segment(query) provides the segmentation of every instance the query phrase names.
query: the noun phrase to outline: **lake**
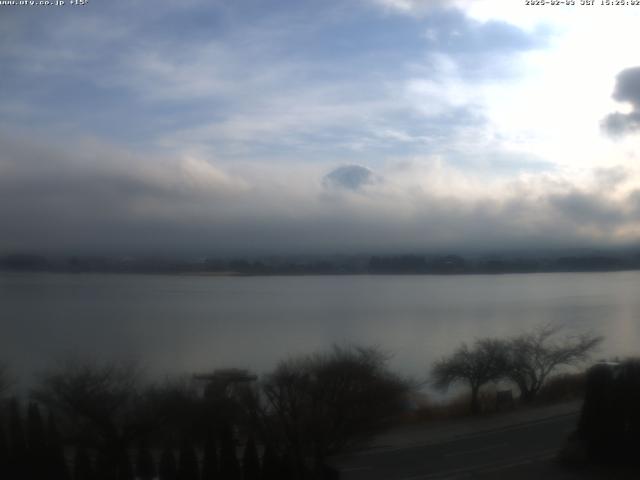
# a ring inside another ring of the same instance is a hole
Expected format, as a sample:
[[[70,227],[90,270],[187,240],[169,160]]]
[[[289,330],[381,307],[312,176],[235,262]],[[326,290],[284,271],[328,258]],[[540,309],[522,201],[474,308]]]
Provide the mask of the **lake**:
[[[261,374],[287,356],[322,349],[334,343],[378,344],[393,354],[391,366],[404,373],[424,379],[432,361],[450,352],[461,342],[485,336],[509,336],[548,322],[563,324],[568,334],[592,330],[607,337],[597,357],[634,354],[640,351],[640,272],[614,273],[524,274],[489,276],[356,276],[250,277],[72,274],[0,274],[0,358],[9,363],[13,372],[27,379],[34,373],[46,368],[55,360],[70,354],[139,360],[151,373],[201,372],[227,366],[247,367]]]

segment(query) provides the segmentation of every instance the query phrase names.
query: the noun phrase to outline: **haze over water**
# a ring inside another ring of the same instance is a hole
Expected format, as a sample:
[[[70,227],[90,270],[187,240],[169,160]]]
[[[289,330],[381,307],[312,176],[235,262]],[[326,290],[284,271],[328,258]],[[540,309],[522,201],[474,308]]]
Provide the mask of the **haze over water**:
[[[459,343],[485,336],[508,336],[547,322],[565,324],[567,334],[592,330],[607,337],[596,357],[636,354],[640,340],[640,272],[607,273],[527,274],[492,276],[373,276],[229,277],[127,275],[0,274],[0,358],[9,362],[13,373],[25,379],[50,365],[53,360],[70,354],[117,359],[138,359],[151,374],[188,373],[232,366],[247,367],[259,373],[266,372],[282,358],[299,353],[308,353],[338,343],[378,344],[393,354],[392,367],[423,380],[432,361],[452,351]]]

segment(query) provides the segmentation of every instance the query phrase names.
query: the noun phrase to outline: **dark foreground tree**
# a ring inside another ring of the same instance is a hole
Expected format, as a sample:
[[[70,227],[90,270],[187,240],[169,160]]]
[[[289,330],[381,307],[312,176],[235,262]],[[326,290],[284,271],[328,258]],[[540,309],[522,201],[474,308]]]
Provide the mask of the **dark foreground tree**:
[[[158,471],[159,480],[178,480],[178,473],[176,460],[172,450],[169,448],[165,448],[162,453],[160,459]]]
[[[260,480],[260,465],[256,445],[254,438],[250,436],[245,446],[242,463],[243,475],[243,480]]]
[[[62,419],[66,432],[73,435],[81,435],[94,443],[110,469],[120,469],[125,467],[124,456],[132,442],[148,432],[152,425],[152,419],[148,418],[147,412],[139,406],[139,370],[135,365],[128,363],[98,363],[90,361],[69,360],[41,376],[39,384],[33,391],[33,397],[53,411]]]
[[[218,471],[218,458],[215,438],[211,430],[207,435],[205,441],[202,466],[202,480],[216,480],[219,478]]]
[[[285,450],[291,460],[296,478],[304,478],[305,465],[310,461],[315,465],[323,464],[326,457],[339,452],[365,439],[384,425],[386,421],[402,409],[409,388],[408,383],[391,372],[387,366],[389,357],[378,349],[349,346],[334,348],[328,352],[304,356],[281,362],[264,383],[263,391],[267,401],[266,414],[276,420],[277,426],[284,436]]]
[[[505,375],[507,360],[506,354],[507,350],[505,342],[500,340],[487,338],[478,340],[470,347],[466,344],[462,344],[451,356],[443,358],[433,366],[431,373],[434,385],[441,390],[446,390],[454,383],[465,383],[471,388],[471,399],[470,408],[472,413],[476,414],[480,412],[479,395],[481,387],[490,382],[497,380]]]
[[[56,421],[52,413],[49,413],[46,429],[49,471],[48,480],[68,480],[70,477],[68,468],[64,452],[64,446],[58,430]]]
[[[262,480],[280,480],[280,460],[277,454],[273,448],[268,444],[265,448],[262,459],[262,468],[261,466],[262,474]]]
[[[640,360],[633,359],[618,363],[601,363],[590,368],[587,374],[585,397],[578,425],[577,436],[586,449],[587,457],[590,461],[612,463],[618,465],[633,465],[636,469],[640,463],[638,456],[638,440],[640,436],[640,414],[638,406],[640,402]]]
[[[227,425],[223,427],[221,432],[220,447],[220,478],[224,480],[239,480],[241,475],[239,463],[236,454],[236,446],[231,427]]]
[[[136,471],[137,477],[141,480],[153,480],[156,476],[155,462],[151,453],[144,442],[142,442],[138,445],[138,449],[136,459]]]
[[[0,471],[4,474],[9,474],[9,450],[3,426],[0,421]]]
[[[46,478],[49,469],[48,462],[47,444],[44,423],[41,416],[39,407],[34,403],[30,403],[27,412],[27,437],[29,466],[31,473],[33,479]]]
[[[29,476],[29,463],[27,446],[24,429],[22,414],[19,403],[16,398],[10,400],[9,409],[9,443],[10,447],[9,454],[9,473],[8,478],[19,478]]]
[[[179,455],[178,470],[178,474],[179,480],[198,480],[199,475],[198,472],[198,461],[196,453],[192,443],[185,439],[182,443]]]
[[[172,443],[179,439],[189,437],[196,441],[204,439],[205,426],[209,424],[208,420],[204,415],[202,398],[200,393],[189,377],[176,377],[153,384],[144,389],[140,400],[145,414],[154,430],[154,436],[162,443]]]
[[[128,451],[125,450],[120,453],[118,468],[117,476],[117,480],[134,480],[134,471],[130,456]]]
[[[82,447],[78,447],[76,450],[74,460],[74,480],[94,480],[95,476],[93,465],[92,461],[86,449]],[[142,480],[148,480],[147,478]]]
[[[547,324],[532,331],[514,338],[508,342],[508,361],[506,376],[518,386],[521,400],[528,403],[533,401],[549,376],[560,367],[576,365],[586,360],[602,341],[602,337],[589,333],[576,336],[558,337],[561,327]]]

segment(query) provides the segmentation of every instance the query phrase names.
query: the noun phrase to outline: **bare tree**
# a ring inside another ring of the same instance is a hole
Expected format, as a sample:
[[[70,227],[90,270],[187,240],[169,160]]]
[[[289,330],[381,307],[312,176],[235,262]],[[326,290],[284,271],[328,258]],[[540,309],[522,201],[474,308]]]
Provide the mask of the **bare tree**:
[[[246,369],[232,368],[216,369],[212,373],[194,375],[195,380],[204,384],[203,392],[204,402],[210,425],[220,429],[224,425],[228,423],[237,425],[242,424],[251,429],[253,425],[251,416],[255,414],[257,397],[257,391],[256,382],[258,377]]]
[[[480,409],[479,400],[479,394],[481,387],[489,382],[497,380],[504,376],[507,362],[505,341],[487,338],[478,340],[470,347],[466,344],[462,344],[451,356],[443,358],[434,365],[431,372],[431,376],[436,387],[443,390],[456,383],[467,383],[471,390],[471,401],[470,406],[472,414],[479,413]]]
[[[407,382],[390,372],[387,367],[388,357],[377,348],[335,347],[329,352],[305,356],[281,362],[263,384],[263,391],[267,401],[266,413],[270,414],[283,434],[289,455],[293,458],[298,477],[304,478],[304,463],[311,459],[317,469],[322,466],[325,458],[364,438],[382,426],[385,420],[399,411],[409,387]]]
[[[185,438],[203,439],[210,426],[211,420],[199,389],[191,377],[186,375],[180,377],[168,378],[150,385],[143,390],[140,402],[143,406],[147,416],[153,423],[155,437],[161,439],[164,443],[177,444]]]
[[[549,375],[561,366],[577,365],[586,360],[602,341],[602,337],[589,333],[576,336],[568,336],[558,339],[558,335],[563,327],[546,324],[528,333],[515,337],[508,342],[508,356],[507,377],[519,387],[521,400],[525,402],[533,401]]]
[[[128,448],[132,441],[150,429],[150,422],[143,410],[139,408],[139,397],[140,371],[134,363],[100,363],[89,361],[70,360],[61,364],[58,368],[42,374],[39,385],[32,392],[32,397],[56,413],[64,421],[69,433],[79,437],[85,437],[96,444],[111,466],[115,469],[121,468]]]

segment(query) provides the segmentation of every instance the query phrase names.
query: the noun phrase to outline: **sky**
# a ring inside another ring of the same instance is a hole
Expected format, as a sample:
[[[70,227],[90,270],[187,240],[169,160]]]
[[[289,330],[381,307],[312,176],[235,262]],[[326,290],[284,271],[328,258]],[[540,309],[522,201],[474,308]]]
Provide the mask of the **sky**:
[[[179,1],[89,0],[83,5],[39,6],[0,4],[0,252],[218,255],[304,253],[387,253],[548,248],[601,248],[635,245],[640,241],[640,170],[637,165],[640,142],[640,6],[528,6],[516,0],[183,0]]]

